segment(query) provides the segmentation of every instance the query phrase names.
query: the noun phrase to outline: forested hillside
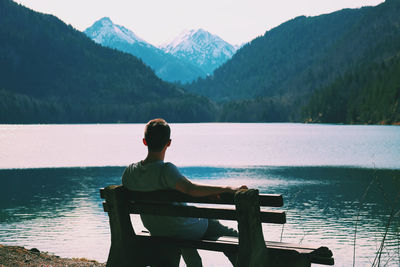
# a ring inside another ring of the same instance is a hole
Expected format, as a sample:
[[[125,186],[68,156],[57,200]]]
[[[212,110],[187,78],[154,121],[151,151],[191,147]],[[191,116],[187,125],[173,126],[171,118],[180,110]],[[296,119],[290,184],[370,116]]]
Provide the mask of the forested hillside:
[[[325,61],[335,61],[339,64],[346,62],[346,54],[351,60],[349,69],[326,86],[322,86],[314,92],[302,111],[302,119],[306,121],[341,123],[352,123],[387,124],[400,123],[400,108],[399,104],[400,98],[400,0],[388,0],[383,4],[376,7],[365,15],[358,23],[351,28],[345,37],[335,48],[338,52],[333,52],[326,57]],[[358,56],[360,60],[353,60]]]
[[[153,72],[138,59],[131,55],[100,46],[92,41],[82,33],[65,24],[56,17],[35,12],[8,0],[0,0],[0,123],[51,123],[60,122],[64,123],[75,122],[142,122],[156,116],[162,116],[171,121],[209,121],[214,119],[214,107],[208,99],[187,93],[182,89],[162,81]]]
[[[302,112],[302,118],[306,121],[310,122],[333,123],[355,123],[384,124],[400,123],[400,53],[397,55],[392,58],[384,60],[380,63],[366,63],[342,76],[330,85],[325,87],[321,90],[316,91],[312,96],[308,104],[303,107]]]
[[[308,121],[346,123],[391,123],[400,122],[398,105],[400,85],[399,81],[400,73],[395,67],[400,51],[400,0],[388,0],[379,6],[351,10],[347,9],[332,13],[315,17],[299,17],[268,31],[265,35],[254,40],[236,53],[231,60],[215,71],[213,76],[198,81],[187,86],[188,90],[202,94],[220,103],[223,107],[218,119],[222,121]]]
[[[217,100],[245,99],[250,97],[265,96],[271,96],[297,90],[297,86],[291,81],[303,73],[306,68],[320,60],[338,39],[342,37],[349,27],[354,24],[366,10],[343,10],[336,13],[309,18],[302,16],[289,21],[269,31],[263,36],[255,39],[238,51],[230,61],[215,71],[213,76],[206,79],[201,79],[187,88],[193,90]],[[318,79],[309,79],[315,81]]]

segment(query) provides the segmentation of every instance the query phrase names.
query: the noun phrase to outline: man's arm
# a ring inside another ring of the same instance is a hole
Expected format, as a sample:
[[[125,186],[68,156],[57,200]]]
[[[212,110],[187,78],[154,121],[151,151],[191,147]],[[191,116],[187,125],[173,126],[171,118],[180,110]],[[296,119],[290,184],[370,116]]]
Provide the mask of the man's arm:
[[[186,179],[182,179],[177,182],[175,186],[176,190],[194,197],[201,197],[206,196],[217,195],[223,193],[234,193],[239,190],[242,189],[247,189],[247,186],[244,185],[240,187],[222,186],[217,186],[205,185],[191,182],[190,180]]]

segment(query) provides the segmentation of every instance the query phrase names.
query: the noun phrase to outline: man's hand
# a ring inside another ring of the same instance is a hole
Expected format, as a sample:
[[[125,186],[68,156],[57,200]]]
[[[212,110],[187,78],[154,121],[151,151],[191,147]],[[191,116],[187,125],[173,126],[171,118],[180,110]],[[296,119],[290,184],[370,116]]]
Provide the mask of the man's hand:
[[[239,187],[228,187],[230,191],[231,192],[226,192],[224,193],[229,193],[229,194],[233,193],[233,194],[237,192],[238,191],[242,190],[246,190],[249,188],[245,185],[243,185]],[[212,195],[208,196],[208,199],[213,200],[219,200],[221,197],[221,195],[219,194],[215,195]]]
[[[226,187],[227,189],[227,191],[225,192],[230,193],[235,193],[240,190],[245,190],[249,188],[245,185],[243,185],[239,187],[229,187],[231,186]]]
[[[246,190],[249,188],[245,185],[243,185],[241,186],[237,188],[236,188],[235,192],[241,190]]]

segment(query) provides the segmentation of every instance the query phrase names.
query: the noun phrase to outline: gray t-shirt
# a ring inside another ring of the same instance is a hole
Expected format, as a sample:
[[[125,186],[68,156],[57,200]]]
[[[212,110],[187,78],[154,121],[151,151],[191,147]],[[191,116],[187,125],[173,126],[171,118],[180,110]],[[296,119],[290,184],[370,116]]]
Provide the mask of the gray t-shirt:
[[[157,161],[144,165],[140,162],[129,165],[125,170],[122,177],[122,183],[128,190],[143,191],[147,191],[166,190],[171,189],[175,190],[175,186],[178,181],[187,180],[187,178],[182,175],[174,164],[167,162]],[[204,234],[208,225],[208,220],[199,218],[190,218],[148,215],[141,215],[142,222],[152,235],[163,236],[183,237],[189,239],[200,239]]]

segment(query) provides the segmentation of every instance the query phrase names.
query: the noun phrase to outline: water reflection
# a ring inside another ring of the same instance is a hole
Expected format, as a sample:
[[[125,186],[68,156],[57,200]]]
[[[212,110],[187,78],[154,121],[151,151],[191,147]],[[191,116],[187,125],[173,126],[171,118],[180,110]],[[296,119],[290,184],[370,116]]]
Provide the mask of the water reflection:
[[[46,218],[64,216],[65,210],[72,210],[79,207],[85,207],[84,203],[95,203],[100,207],[101,203],[97,203],[98,197],[98,188],[108,184],[118,183],[123,169],[121,168],[61,168],[57,169],[29,169],[7,170],[0,170],[0,178],[5,186],[0,189],[0,203],[1,213],[0,217],[1,221],[11,222],[20,218],[27,219],[42,217]],[[14,216],[7,214],[10,210]]]
[[[400,170],[377,170],[357,168],[331,167],[259,167],[237,168],[186,167],[181,171],[192,179],[206,183],[239,185],[246,184],[265,193],[283,193],[289,222],[284,227],[277,225],[264,225],[264,234],[267,240],[273,240],[329,246],[334,252],[337,266],[348,266],[352,264],[356,221],[357,227],[355,248],[357,266],[371,265],[384,237],[386,241],[382,251],[382,262],[390,262],[385,266],[399,266],[399,245]],[[102,261],[106,260],[109,244],[108,218],[102,209],[98,189],[107,185],[119,183],[123,167],[102,167],[100,168],[79,168],[0,170],[0,180],[3,185],[0,190],[0,243],[34,247],[63,256],[92,258]],[[225,266],[223,255],[205,258],[205,266]],[[391,212],[395,214],[387,228]]]
[[[122,168],[66,168],[60,169],[0,170],[0,180],[5,186],[0,189],[0,243],[14,245],[21,245],[29,247],[34,247],[60,255],[68,257],[82,257],[95,258],[104,261],[109,241],[108,219],[102,210],[101,203],[98,193],[98,188],[119,182]]]

